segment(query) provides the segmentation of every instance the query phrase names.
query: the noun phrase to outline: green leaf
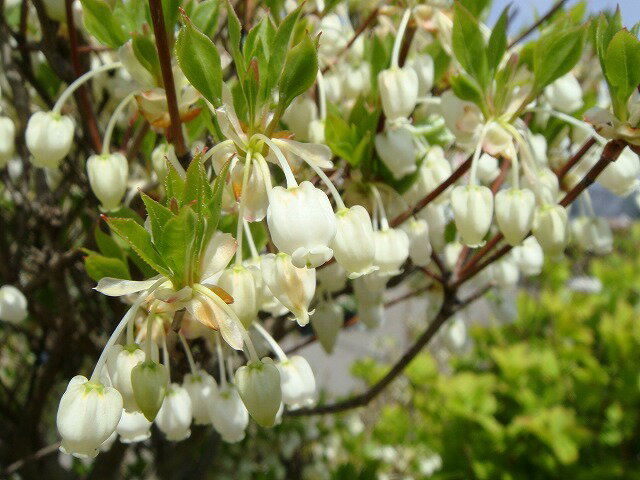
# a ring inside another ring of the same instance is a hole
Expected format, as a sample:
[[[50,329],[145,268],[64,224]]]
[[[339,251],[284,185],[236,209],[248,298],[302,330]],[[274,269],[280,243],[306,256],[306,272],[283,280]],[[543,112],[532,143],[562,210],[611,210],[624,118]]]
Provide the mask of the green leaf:
[[[144,193],[141,193],[141,197],[145,205],[149,217],[153,238],[158,238],[166,224],[174,215],[170,210],[153,199]]]
[[[102,43],[112,48],[117,49],[129,39],[127,35],[106,1],[102,0],[81,0],[83,8],[83,15],[85,28]]]
[[[87,273],[93,280],[98,281],[105,277],[109,277],[125,279],[130,279],[130,273],[126,264],[122,259],[104,256],[96,253],[93,253],[84,258],[85,269]]]
[[[185,185],[182,202],[182,206],[192,204],[194,210],[197,214],[199,218],[202,218],[206,210],[206,206],[212,195],[211,188],[207,178],[206,172],[202,163],[202,157],[199,153],[192,160],[187,171]]]
[[[165,25],[165,28],[171,41],[173,40],[173,35],[178,18],[179,14],[180,2],[179,0],[162,0],[162,7]]]
[[[561,77],[570,71],[580,59],[583,49],[586,29],[582,26],[567,29],[555,31],[549,33],[541,37],[536,43],[533,55],[534,77],[534,91],[539,92],[555,80]]]
[[[219,17],[220,3],[216,0],[204,0],[196,5],[191,15],[191,19],[194,25],[203,33],[209,37],[212,37],[216,32]]]
[[[212,195],[208,205],[209,214],[208,229],[212,229],[215,230],[219,221],[220,217],[222,202],[222,197],[227,177],[229,172],[231,162],[230,160],[225,163],[218,176],[215,179],[213,184]]]
[[[179,32],[175,47],[178,64],[188,80],[207,100],[215,106],[220,106],[220,101],[222,89],[222,72],[220,58],[216,47],[210,38],[197,29],[189,19],[185,17],[185,25]]]
[[[184,285],[185,275],[190,265],[190,257],[195,235],[194,236],[197,219],[195,214],[191,208],[186,207],[181,210],[179,214],[167,221],[162,230],[158,239],[156,239],[156,244],[162,258],[170,268],[173,278],[178,285]]]
[[[491,0],[457,0],[462,5],[476,18],[480,18],[485,12],[491,4]]]
[[[507,49],[507,36],[506,32],[508,19],[509,6],[506,6],[494,27],[488,42],[487,51],[488,64],[490,72],[495,72],[499,65]]]
[[[180,202],[182,201],[185,186],[185,182],[184,180],[170,162],[168,162],[168,174],[165,183],[166,194],[169,201],[169,203],[173,197]]]
[[[474,80],[463,74],[455,76],[451,80],[451,86],[453,91],[458,98],[475,103],[477,105],[482,109],[484,108],[483,104],[484,100],[482,93]]]
[[[157,80],[161,79],[161,69],[156,46],[153,40],[146,36],[138,34],[134,34],[132,43],[133,51],[137,59],[147,71],[149,71],[153,77]]]
[[[294,98],[308,90],[315,82],[318,69],[318,61],[316,47],[308,35],[305,35],[300,43],[298,44],[287,53],[282,75],[280,79],[278,87],[280,95],[280,108],[285,109],[291,102]]]
[[[234,9],[229,0],[226,1],[227,12],[227,19],[228,21],[227,26],[229,38],[229,44],[239,78],[242,80],[244,76],[244,64],[243,57],[240,46],[242,26]]]
[[[605,57],[606,73],[606,78],[609,84],[612,88],[612,97],[614,97],[614,107],[618,107],[615,115],[622,119],[626,119],[626,103],[632,93],[637,87],[640,82],[640,41],[627,30],[620,30],[612,39],[607,49]]]
[[[454,7],[454,14],[452,38],[452,45],[455,56],[465,71],[475,79],[484,91],[489,83],[489,73],[486,49],[484,39],[477,20],[460,2],[455,2]]]
[[[282,69],[288,51],[291,43],[292,33],[299,17],[302,6],[301,5],[286,16],[280,24],[270,45],[270,62],[269,62],[267,79],[263,80],[268,83],[264,88],[270,92],[281,77]]]
[[[132,219],[124,218],[115,218],[107,217],[106,220],[111,229],[130,245],[133,250],[148,264],[159,273],[168,276],[171,274],[165,263],[156,250],[151,240],[150,233]]]
[[[122,249],[114,239],[114,238],[102,231],[97,224],[94,230],[94,237],[99,250],[102,255],[107,257],[114,258],[118,258],[123,260],[127,259],[125,253]]]

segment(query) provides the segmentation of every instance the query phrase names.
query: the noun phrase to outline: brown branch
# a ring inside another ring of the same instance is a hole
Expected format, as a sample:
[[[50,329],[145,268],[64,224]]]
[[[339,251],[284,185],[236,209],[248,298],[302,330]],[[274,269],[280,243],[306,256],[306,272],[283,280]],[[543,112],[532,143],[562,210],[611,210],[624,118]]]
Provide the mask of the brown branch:
[[[163,13],[161,0],[149,0],[150,12],[155,34],[156,45],[159,57],[163,82],[167,101],[170,119],[170,125],[168,129],[169,136],[169,140],[174,144],[177,156],[182,162],[187,152],[187,150],[182,131],[181,122],[177,100],[175,84],[173,76],[170,51]]]
[[[466,161],[461,164],[448,178],[435,189],[419,201],[415,206],[410,208],[393,219],[389,223],[391,227],[396,227],[424,208],[446,190],[450,186],[463,176],[470,167],[472,162],[472,156],[469,156]]]
[[[582,158],[596,142],[595,138],[591,137],[566,163],[555,172],[558,179],[561,182],[564,177]]]
[[[367,405],[371,401],[381,393],[395,378],[399,376],[410,363],[417,356],[436,334],[444,323],[455,313],[468,304],[468,301],[461,302],[456,299],[455,291],[446,289],[442,306],[436,316],[426,329],[415,342],[390,369],[383,377],[366,391],[343,401],[311,408],[306,408],[285,412],[289,416],[300,416],[333,413],[340,412]]]
[[[60,445],[59,441],[52,444],[46,446],[37,451],[32,454],[13,463],[8,466],[3,474],[10,475],[20,469],[27,463],[39,459],[57,451]]]
[[[512,47],[527,37],[537,29],[553,15],[561,8],[567,3],[567,0],[559,0],[556,4],[552,6],[550,10],[537,21],[526,30],[519,35],[513,40],[509,44],[508,48]]]
[[[96,152],[101,152],[102,148],[101,136],[98,130],[96,119],[91,104],[89,97],[89,92],[85,83],[76,92],[79,107],[88,132]],[[74,24],[73,9],[73,0],[65,0],[65,6],[68,29],[72,65],[76,78],[81,76],[84,73],[82,67],[79,54],[78,45],[77,31]]]

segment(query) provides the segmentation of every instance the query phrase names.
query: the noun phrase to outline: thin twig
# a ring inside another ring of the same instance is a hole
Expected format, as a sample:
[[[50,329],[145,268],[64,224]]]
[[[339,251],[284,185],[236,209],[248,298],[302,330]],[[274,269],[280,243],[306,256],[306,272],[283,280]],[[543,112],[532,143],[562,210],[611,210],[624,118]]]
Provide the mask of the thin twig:
[[[559,0],[551,9],[530,27],[510,42],[508,48],[512,47],[527,37],[536,30],[553,15],[561,8],[566,4],[568,0]]]
[[[170,125],[168,129],[169,137],[170,141],[174,144],[177,157],[182,160],[185,157],[187,150],[182,130],[181,123],[171,62],[171,56],[163,13],[161,0],[149,0],[150,12],[154,28],[157,51],[158,51],[163,83],[167,100],[170,119]],[[173,24],[169,27],[173,28]]]
[[[555,172],[557,176],[560,183],[566,175],[582,158],[588,151],[596,142],[596,138],[592,137],[588,140],[587,140],[579,150],[561,167]]]

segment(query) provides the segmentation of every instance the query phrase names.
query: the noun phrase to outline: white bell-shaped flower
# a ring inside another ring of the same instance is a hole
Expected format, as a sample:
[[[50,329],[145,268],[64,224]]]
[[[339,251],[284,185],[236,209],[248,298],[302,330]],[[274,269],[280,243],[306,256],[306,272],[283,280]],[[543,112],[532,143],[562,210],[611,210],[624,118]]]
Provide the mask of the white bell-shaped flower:
[[[383,324],[385,320],[385,312],[383,304],[368,305],[360,305],[358,309],[358,317],[360,321],[364,324],[367,329],[371,330],[379,328]]]
[[[249,419],[249,413],[238,392],[235,387],[230,385],[220,387],[214,395],[214,399],[209,405],[209,410],[212,423],[215,429],[222,437],[223,441],[230,443],[235,443],[240,441],[244,438]]]
[[[322,119],[316,119],[309,123],[309,142],[317,144],[326,144],[325,133],[325,121]]]
[[[500,170],[497,158],[487,153],[483,153],[480,157],[478,161],[478,168],[477,173],[480,181],[485,184],[490,184],[499,176]]]
[[[533,222],[535,207],[535,196],[531,190],[523,189],[509,188],[498,192],[495,197],[495,213],[496,221],[507,243],[513,246],[520,244],[530,230]]]
[[[412,133],[402,125],[393,125],[387,127],[384,132],[376,134],[375,141],[375,147],[378,154],[387,167],[388,167],[395,179],[399,180],[405,176],[416,171],[416,159],[417,153]]]
[[[267,212],[267,222],[273,242],[280,251],[291,255],[293,264],[299,268],[306,267],[313,268],[323,264],[333,256],[333,251],[329,247],[336,234],[336,220],[330,201],[324,192],[316,187],[310,182],[304,181],[297,187],[288,189],[278,186],[274,187],[269,194],[269,206]]]
[[[168,441],[180,441],[189,437],[191,433],[190,428],[192,417],[192,406],[190,396],[186,389],[175,383],[172,383],[167,390],[162,406],[159,411],[155,420],[156,425],[165,435]]]
[[[349,278],[356,278],[376,270],[373,265],[375,252],[374,234],[371,219],[367,210],[359,204],[347,209],[342,209],[336,213],[337,231],[331,246],[337,262],[349,273]]]
[[[442,251],[445,245],[445,230],[447,223],[447,219],[444,206],[436,204],[429,204],[422,210],[418,212],[418,216],[426,221],[429,227],[429,231],[430,243],[435,251]]]
[[[107,356],[107,367],[112,384],[120,393],[123,399],[123,408],[129,412],[138,410],[131,381],[131,373],[134,368],[145,360],[145,352],[135,344],[124,346],[117,344],[112,347]]]
[[[552,256],[556,256],[562,253],[566,244],[567,238],[567,228],[568,216],[565,208],[557,204],[546,204],[536,209],[532,230],[535,237],[538,241],[544,252]]]
[[[613,239],[610,225],[607,220],[601,217],[587,217],[583,216],[576,219],[572,222],[572,231],[579,246],[586,251],[592,252],[598,255],[602,255],[610,253],[613,248]]]
[[[529,176],[524,176],[522,180],[523,187],[532,191],[536,198],[536,203],[540,205],[555,202],[558,197],[560,191],[558,177],[551,169],[544,167],[536,170],[535,175]]]
[[[247,330],[256,317],[261,305],[260,303],[261,299],[255,284],[255,275],[246,267],[241,265],[237,265],[223,271],[216,284],[232,296],[234,301],[230,306]]]
[[[356,66],[344,63],[342,65],[342,74],[343,78],[342,91],[345,99],[354,100],[360,96],[369,92],[371,84],[371,72],[370,65],[368,62],[364,61]]]
[[[399,118],[408,118],[415,108],[418,95],[418,88],[419,84],[418,77],[415,70],[410,66],[406,66],[402,68],[393,67],[389,69],[381,71],[378,75],[378,86],[382,104],[383,112],[390,121]]]
[[[463,146],[470,147],[474,145],[477,134],[482,127],[483,120],[482,113],[476,105],[470,102],[461,100],[454,94],[452,90],[447,90],[441,96],[441,112],[445,120],[447,127],[455,136],[458,142]]]
[[[4,167],[14,154],[15,148],[15,126],[12,119],[4,116],[0,116],[0,168]]]
[[[491,272],[493,279],[499,287],[504,288],[512,287],[517,284],[519,277],[519,273],[518,266],[515,259],[512,255],[507,255],[492,265],[491,266]]]
[[[623,196],[629,195],[638,185],[637,179],[640,174],[640,159],[638,155],[629,149],[630,148],[626,146],[615,162],[609,164],[598,177],[598,182],[616,195]]]
[[[278,363],[277,367],[280,373],[282,393],[282,402],[288,406],[294,408],[312,405],[315,401],[316,395],[316,386],[314,374],[307,360],[303,356],[295,355],[282,362]]]
[[[308,308],[315,292],[316,280],[315,269],[299,268],[293,265],[291,257],[284,253],[265,255],[261,262],[261,269],[264,282],[271,292],[294,316],[299,325],[303,326],[307,324],[311,313]]]
[[[301,95],[295,98],[282,116],[283,121],[287,124],[289,130],[294,133],[296,140],[301,141],[305,141],[309,140],[309,131],[310,123],[318,117],[318,111],[316,103],[308,96]]]
[[[418,80],[418,97],[424,97],[430,94],[434,81],[434,77],[435,67],[433,59],[429,54],[419,54],[414,57],[410,63],[410,65],[416,73]]]
[[[553,82],[544,89],[544,96],[552,108],[561,112],[568,113],[572,113],[580,109],[583,105],[581,85],[572,73],[568,73]]]
[[[463,248],[463,244],[458,241],[454,241],[446,244],[444,248],[444,261],[445,265],[449,270],[453,270],[457,263]]]
[[[262,171],[254,161],[250,171],[246,190],[242,192],[242,185],[245,166],[244,162],[238,162],[234,167],[231,175],[233,191],[236,198],[245,197],[242,199],[243,205],[243,218],[249,222],[261,221],[265,217],[269,203],[268,195],[266,189],[265,180]]]
[[[328,293],[332,293],[340,291],[345,288],[347,280],[347,273],[343,267],[337,262],[332,262],[315,271],[318,284],[318,289]],[[334,247],[334,253],[336,251]]]
[[[168,173],[168,161],[173,164],[177,164],[178,160],[176,155],[174,146],[169,143],[161,144],[155,147],[151,154],[151,160],[152,166],[160,182],[164,181]]]
[[[30,118],[28,122],[25,134],[26,142],[28,148],[33,157],[33,162],[35,166],[52,168],[57,167],[60,162],[70,151],[74,135],[74,124],[70,117],[61,115],[53,112],[46,112],[40,111],[33,114]]]
[[[384,317],[383,294],[386,287],[387,276],[382,276],[378,271],[371,274],[354,280],[353,284],[356,301],[358,305],[358,316],[360,321],[369,329],[374,329],[380,326],[384,321]]]
[[[126,157],[121,153],[108,153],[110,154],[93,155],[88,158],[87,163],[87,171],[90,185],[93,192],[100,201],[103,209],[108,210],[116,209],[119,205],[126,191],[128,176],[128,163]]]
[[[152,424],[141,412],[131,412],[123,411],[122,416],[116,428],[116,431],[119,436],[122,443],[135,443],[143,441],[150,437],[151,433],[150,429]]]
[[[95,457],[98,453],[100,445],[111,436],[119,422],[122,412],[122,397],[116,389],[104,385],[98,382],[90,382],[86,377],[79,375],[71,379],[61,399],[58,409],[56,421],[58,430],[62,438],[60,449],[64,452],[79,457]]]
[[[410,241],[408,236],[404,230],[388,228],[374,232],[375,250],[375,265],[379,267],[378,274],[382,276],[391,276],[399,273],[401,267],[408,258]]]
[[[413,219],[413,218],[404,224],[403,229],[407,234],[409,239],[409,256],[414,265],[423,267],[430,263],[432,250],[429,235],[429,230],[427,222],[422,219]]]
[[[275,364],[268,357],[260,361],[251,362],[235,371],[235,382],[237,390],[244,404],[252,418],[260,425],[264,427],[273,427],[282,399],[281,381],[279,371]]]
[[[528,276],[538,275],[541,271],[544,261],[544,254],[542,249],[535,237],[531,236],[523,241],[521,245],[513,249],[513,256],[522,274]]]
[[[414,204],[437,188],[452,174],[451,163],[446,159],[443,148],[439,146],[434,146],[429,149],[419,170],[418,178],[404,195],[408,203]],[[436,198],[435,202],[440,203],[445,202],[449,196],[450,189],[448,189]]]
[[[149,421],[153,421],[162,405],[168,385],[169,375],[166,367],[161,364],[147,359],[146,361],[135,366],[131,372],[131,380],[135,401],[139,409]]]
[[[23,321],[28,316],[27,304],[27,300],[23,293],[16,287],[9,285],[0,286],[0,320],[15,323]]]
[[[311,324],[316,335],[323,349],[329,354],[333,353],[338,334],[344,323],[344,310],[340,305],[335,302],[323,302],[318,305],[314,314],[311,318]]]
[[[214,395],[217,391],[218,387],[214,378],[209,374],[203,370],[199,370],[194,373],[189,373],[184,376],[183,387],[187,392],[191,400],[191,406],[193,418],[196,425],[204,425],[210,423],[209,404],[213,401]]]
[[[487,187],[475,185],[461,186],[453,188],[451,196],[451,204],[457,229],[461,236],[463,243],[469,246],[474,247],[481,245],[490,227],[493,214],[493,196],[491,190]]]
[[[129,40],[118,49],[118,56],[127,72],[136,83],[142,87],[150,88],[155,86],[155,81],[152,75],[141,63],[138,59],[133,49],[133,41]]]

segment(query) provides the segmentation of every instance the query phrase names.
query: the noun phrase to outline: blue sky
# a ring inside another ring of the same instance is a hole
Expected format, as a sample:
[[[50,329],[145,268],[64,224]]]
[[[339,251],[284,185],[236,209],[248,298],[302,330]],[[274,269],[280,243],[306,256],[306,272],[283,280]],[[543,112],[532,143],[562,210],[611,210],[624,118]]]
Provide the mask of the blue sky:
[[[494,0],[493,10],[487,23],[491,27],[506,5],[510,4],[518,9],[518,14],[515,19],[513,25],[514,31],[518,31],[521,27],[529,25],[533,22],[536,17],[536,10],[539,14],[543,14],[550,9],[552,5],[556,3],[556,0]],[[640,0],[587,0],[588,7],[591,11],[596,12],[608,9],[614,10],[617,4],[620,6],[623,22],[627,26],[631,26],[640,20]],[[577,0],[570,0],[568,4],[572,5],[577,3]]]

